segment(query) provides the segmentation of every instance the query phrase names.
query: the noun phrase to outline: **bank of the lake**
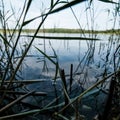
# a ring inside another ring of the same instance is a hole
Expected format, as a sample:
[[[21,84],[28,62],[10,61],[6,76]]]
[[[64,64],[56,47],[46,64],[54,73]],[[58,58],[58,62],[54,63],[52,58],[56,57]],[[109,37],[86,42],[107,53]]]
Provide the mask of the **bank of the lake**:
[[[40,29],[39,32],[40,33],[77,33],[88,34],[86,33],[95,34],[115,34],[119,35],[120,33],[120,29],[115,29],[101,30],[92,30],[78,29],[74,29],[60,28],[48,28],[44,29]],[[31,33],[33,33],[37,30],[35,29],[23,29],[22,32]],[[14,29],[10,29],[5,31],[9,32],[12,31],[10,32],[14,31]],[[2,29],[0,29],[0,32],[4,32],[4,30]],[[17,32],[20,30],[18,29],[15,30]]]

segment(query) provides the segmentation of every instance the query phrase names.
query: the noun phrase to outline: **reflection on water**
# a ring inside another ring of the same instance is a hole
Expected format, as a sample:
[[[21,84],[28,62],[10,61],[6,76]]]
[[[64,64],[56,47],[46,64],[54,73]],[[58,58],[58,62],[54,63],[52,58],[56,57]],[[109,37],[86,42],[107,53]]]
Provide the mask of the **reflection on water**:
[[[102,75],[106,75],[109,73],[114,71],[114,61],[116,64],[116,69],[120,66],[119,61],[119,54],[114,55],[115,52],[119,44],[119,36],[114,36],[98,34],[97,36],[100,40],[93,41],[85,40],[60,40],[44,39],[36,38],[24,61],[24,63],[21,67],[22,71],[23,71],[21,75],[25,79],[37,79],[43,77],[52,77],[54,76],[55,68],[54,64],[53,64],[43,55],[35,48],[35,46],[39,48],[39,49],[43,51],[54,60],[56,60],[56,58],[54,58],[54,51],[56,55],[57,53],[58,60],[60,67],[60,68],[65,69],[66,74],[69,74],[70,64],[73,64],[74,72],[75,73],[79,73],[79,76],[76,77],[82,78],[86,76],[87,75],[90,81],[93,80]],[[19,46],[19,55],[22,54],[21,47],[23,51],[29,42],[31,38],[23,37],[21,37],[21,39],[18,48]],[[78,34],[51,34],[49,33],[44,35],[55,36],[81,36]]]
[[[19,81],[21,79],[30,80],[41,79],[46,81],[25,86],[25,91],[34,90],[39,92],[40,91],[47,93],[47,96],[43,97],[29,97],[24,100],[33,104],[41,108],[42,106],[43,108],[47,105],[52,101],[54,101],[52,105],[57,105],[63,102],[64,98],[63,85],[58,74],[57,78],[56,83],[53,84],[53,79],[55,75],[56,70],[56,66],[47,58],[49,58],[58,63],[60,68],[65,70],[67,87],[70,88],[70,85],[72,85],[71,91],[68,90],[69,97],[72,99],[79,95],[84,90],[106,76],[110,73],[114,72],[115,70],[119,69],[120,65],[120,43],[119,36],[107,35],[98,34],[94,36],[100,40],[64,40],[59,39],[55,40],[51,39],[44,39],[36,38],[33,43],[17,73],[16,77]],[[91,120],[93,116],[102,111],[104,107],[103,103],[104,103],[107,96],[106,91],[102,90],[108,87],[110,81],[108,80],[97,89],[96,88],[92,91],[88,92],[83,98],[81,102],[78,107],[80,108],[80,113],[84,115]],[[26,49],[32,38],[30,37],[21,36],[19,43],[15,52],[14,61],[15,62],[14,67],[16,67],[19,60]],[[43,35],[52,36],[83,36],[78,34],[45,34]],[[70,83],[70,75],[71,63],[73,66],[72,83]],[[45,53],[46,54],[41,54],[36,47]],[[70,117],[74,117],[74,111],[72,114],[70,109],[71,116],[67,115]],[[85,37],[90,37],[95,35],[87,35]],[[100,100],[102,99],[104,95],[104,99]],[[14,40],[13,43],[14,45]]]

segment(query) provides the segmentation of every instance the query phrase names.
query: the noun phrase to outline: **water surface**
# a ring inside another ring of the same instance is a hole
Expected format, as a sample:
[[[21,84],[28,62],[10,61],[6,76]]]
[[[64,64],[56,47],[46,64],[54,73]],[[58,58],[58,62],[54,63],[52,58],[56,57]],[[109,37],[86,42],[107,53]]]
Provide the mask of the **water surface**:
[[[37,79],[43,77],[53,77],[54,75],[55,69],[55,65],[50,61],[42,54],[34,47],[36,47],[43,51],[46,54],[51,57],[54,61],[58,61],[59,65],[61,69],[64,69],[66,74],[69,74],[70,68],[70,64],[73,64],[74,72],[77,73],[82,73],[79,75],[82,75],[87,72],[89,77],[93,77],[99,76],[107,70],[107,74],[114,71],[114,59],[117,64],[118,67],[119,65],[119,56],[118,54],[114,55],[115,52],[119,44],[119,36],[106,35],[102,34],[94,35],[89,35],[87,34],[84,36],[92,38],[97,38],[100,40],[63,40],[59,39],[55,40],[49,39],[44,39],[36,38],[33,43],[33,44],[26,57],[22,66],[23,68],[23,72],[22,77],[25,79]],[[22,36],[19,44],[20,49],[19,51],[21,55],[23,53],[22,52],[29,43],[31,39],[32,38],[23,37]],[[75,36],[84,37],[83,35],[79,34],[62,34],[44,33],[46,34],[41,34],[39,35],[50,36]],[[55,55],[57,55],[57,59],[56,60]],[[21,48],[23,49],[21,52]],[[115,55],[115,60],[114,58]]]

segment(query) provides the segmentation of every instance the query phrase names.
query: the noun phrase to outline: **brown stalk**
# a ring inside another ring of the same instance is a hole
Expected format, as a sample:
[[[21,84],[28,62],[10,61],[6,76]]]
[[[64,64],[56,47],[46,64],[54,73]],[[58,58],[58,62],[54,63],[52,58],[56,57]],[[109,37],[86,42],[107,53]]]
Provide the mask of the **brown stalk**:
[[[0,113],[3,112],[18,102],[27,97],[35,92],[36,91],[32,91],[20,97],[8,104],[2,108],[0,109]]]
[[[24,95],[28,93],[26,92],[14,91],[10,91],[8,90],[7,89],[6,94],[11,94]],[[48,94],[44,92],[34,92],[36,93],[31,93],[32,96],[46,96]],[[4,90],[0,90],[0,94],[2,92],[4,92]]]

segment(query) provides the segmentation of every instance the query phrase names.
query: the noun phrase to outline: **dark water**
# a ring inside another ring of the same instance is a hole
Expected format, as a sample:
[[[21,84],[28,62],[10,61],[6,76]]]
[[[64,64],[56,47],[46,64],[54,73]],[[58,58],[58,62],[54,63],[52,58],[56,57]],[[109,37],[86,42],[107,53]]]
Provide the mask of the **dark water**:
[[[27,80],[36,79],[41,79],[45,80],[45,82],[37,84],[30,85],[29,84],[28,89],[35,89],[36,91],[40,91],[48,93],[47,97],[44,99],[44,103],[41,103],[40,105],[44,107],[46,105],[55,98],[59,96],[62,96],[59,101],[59,102],[64,101],[63,94],[63,87],[61,81],[58,74],[58,77],[54,86],[54,81],[53,79],[55,75],[56,67],[51,61],[38,51],[35,47],[39,48],[41,50],[54,61],[58,61],[59,65],[60,68],[65,70],[65,74],[69,76],[66,77],[68,86],[69,88],[69,83],[70,65],[73,64],[73,79],[74,79],[72,88],[73,94],[70,95],[71,99],[78,95],[84,90],[103,78],[107,75],[111,73],[115,70],[119,69],[120,65],[119,47],[120,43],[119,36],[115,35],[116,36],[100,34],[96,35],[87,35],[86,33],[86,37],[95,37],[99,39],[100,40],[62,40],[56,39],[58,40],[36,38],[32,46],[24,60],[22,64],[18,73],[22,80],[23,79]],[[100,89],[95,89],[87,95],[85,96],[87,97],[83,97],[82,102],[79,107],[80,109],[80,113],[84,115],[90,120],[98,113],[102,112],[104,107],[107,96],[108,95],[98,90]],[[21,55],[24,50],[29,43],[31,39],[32,38],[22,37],[21,38],[18,48],[19,55]],[[47,34],[47,33],[44,35],[55,36],[83,36],[79,34]],[[109,81],[108,79],[105,83],[98,87],[106,90],[109,86]],[[37,100],[33,99],[35,98],[28,99],[25,101],[32,101],[33,103],[38,105],[36,101],[40,101],[41,97],[39,98],[38,96]],[[70,115],[73,116],[73,120],[74,118],[74,114]],[[20,79],[19,76],[18,79]],[[72,117],[69,118],[72,119]],[[17,53],[16,56],[17,58]],[[57,54],[57,59],[56,57]]]
[[[52,61],[49,60],[34,47],[36,47],[43,51],[46,54],[51,57],[52,60],[58,61],[60,68],[65,69],[66,74],[69,74],[70,64],[73,64],[74,72],[85,73],[83,72],[88,72],[88,76],[92,77],[101,75],[106,69],[107,73],[115,71],[114,70],[114,59],[117,67],[119,67],[119,54],[114,55],[115,52],[119,44],[119,36],[115,36],[98,34],[97,38],[101,40],[94,41],[84,40],[60,40],[44,39],[36,38],[24,61],[21,69],[23,70],[22,77],[25,79],[37,79],[43,77],[53,77],[55,69],[55,65],[50,62]],[[22,53],[27,45],[31,39],[32,38],[21,37],[21,39],[18,48],[19,46],[19,54],[23,54]],[[44,35],[55,36],[80,36],[82,35],[76,34],[47,34],[47,33]],[[91,37],[93,36],[86,35],[86,37]],[[56,60],[55,55],[56,53],[57,57],[57,60]],[[114,58],[115,55],[115,59]]]

